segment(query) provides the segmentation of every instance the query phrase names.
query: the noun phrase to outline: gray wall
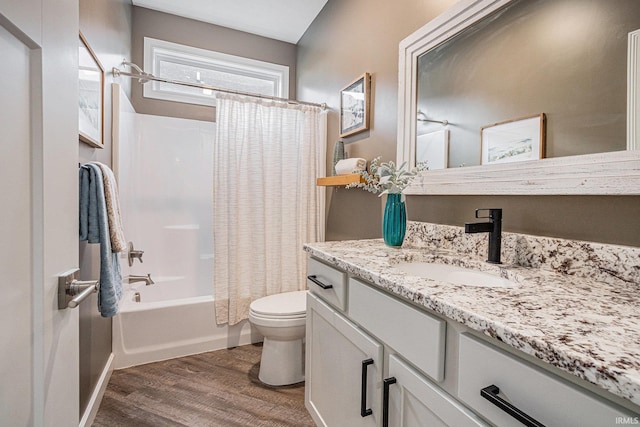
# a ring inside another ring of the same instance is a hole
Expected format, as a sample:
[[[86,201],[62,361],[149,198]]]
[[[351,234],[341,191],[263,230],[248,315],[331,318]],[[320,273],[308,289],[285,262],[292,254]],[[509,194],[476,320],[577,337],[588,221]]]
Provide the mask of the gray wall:
[[[327,170],[331,171],[333,145],[339,138],[338,112],[340,90],[364,72],[370,72],[372,81],[370,130],[344,139],[345,149],[350,157],[362,157],[370,160],[379,155],[384,161],[396,158],[397,93],[398,79],[398,44],[403,39],[453,4],[456,0],[396,0],[352,0],[346,1],[330,0],[298,43],[298,96],[301,100],[328,103],[331,109],[328,119],[328,141]],[[342,188],[327,188],[327,240],[381,237],[381,198],[360,190],[346,190]]]
[[[91,46],[105,70],[104,139],[105,148],[95,149],[83,143],[79,145],[79,162],[97,161],[112,166],[112,135],[111,130],[112,116],[111,83],[114,81],[110,73],[111,68],[119,65],[123,58],[130,57],[132,15],[130,0],[81,0],[79,9],[80,29]],[[80,320],[80,417],[84,413],[90,397],[111,353],[112,326],[111,319],[103,319],[97,310],[97,296],[93,295],[90,302],[79,305]],[[80,279],[90,280],[99,278],[100,265],[99,254],[99,245],[80,242]],[[129,79],[119,79],[118,83],[122,84],[128,93],[130,85]]]
[[[289,96],[295,99],[296,65],[296,45],[194,20],[139,7],[133,7],[133,19],[132,52],[133,62],[142,67],[144,63],[143,53],[144,37],[149,37],[167,41],[273,63],[289,66],[290,74]],[[138,113],[211,121],[215,121],[215,109],[211,107],[146,98],[142,97],[142,85],[136,83],[132,87],[132,104]]]
[[[384,160],[395,159],[396,153],[398,55],[398,44],[404,38],[452,5],[455,1],[431,1],[401,0],[390,2],[383,0],[330,0],[298,44],[298,95],[301,100],[329,103],[332,108],[329,119],[328,171],[334,142],[339,137],[337,112],[339,89],[365,71],[372,73],[372,119],[370,131],[348,138],[346,148],[351,157],[362,157],[370,159],[381,154]],[[408,219],[461,226],[465,221],[474,221],[474,208],[504,207],[504,229],[508,231],[583,240],[640,246],[640,197],[532,196],[518,197],[413,196],[407,199]],[[361,190],[340,189],[327,189],[329,196],[327,207],[327,240],[380,237],[382,200]]]

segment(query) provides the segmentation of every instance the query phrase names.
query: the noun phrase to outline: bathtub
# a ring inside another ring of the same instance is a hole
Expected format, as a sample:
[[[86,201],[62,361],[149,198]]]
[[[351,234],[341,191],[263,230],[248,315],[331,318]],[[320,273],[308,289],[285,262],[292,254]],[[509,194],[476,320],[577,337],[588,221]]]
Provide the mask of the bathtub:
[[[157,277],[154,285],[146,286],[144,281],[125,286],[126,290],[120,304],[119,312],[113,319],[112,350],[114,354],[114,369],[120,369],[147,363],[243,345],[261,341],[262,337],[252,329],[247,320],[232,326],[219,326],[215,324],[214,307],[214,300],[212,296],[200,296],[185,298],[180,298],[177,291],[184,292],[180,277]],[[136,302],[136,293],[139,293],[140,302]]]

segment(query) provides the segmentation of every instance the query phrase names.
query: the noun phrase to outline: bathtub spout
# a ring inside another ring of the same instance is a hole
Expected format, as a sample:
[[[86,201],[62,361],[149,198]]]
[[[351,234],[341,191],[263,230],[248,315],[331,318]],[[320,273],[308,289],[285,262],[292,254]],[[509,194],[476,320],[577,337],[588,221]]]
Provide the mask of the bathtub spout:
[[[155,283],[152,279],[149,273],[145,276],[133,275],[129,275],[128,283],[132,283],[144,281],[144,283],[145,281],[147,286]]]

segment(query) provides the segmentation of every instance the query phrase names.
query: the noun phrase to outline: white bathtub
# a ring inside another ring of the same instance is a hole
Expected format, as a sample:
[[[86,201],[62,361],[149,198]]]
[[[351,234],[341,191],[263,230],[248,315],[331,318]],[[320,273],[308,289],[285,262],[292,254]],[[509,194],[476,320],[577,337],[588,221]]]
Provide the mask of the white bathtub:
[[[183,292],[179,277],[159,277],[154,285],[146,286],[143,281],[127,286],[127,290],[120,303],[120,311],[113,319],[113,339],[114,367],[117,369],[209,351],[219,350],[261,341],[262,337],[257,332],[252,333],[249,322],[245,321],[233,326],[217,326],[215,322],[213,296],[206,296],[179,298],[176,291]],[[135,292],[140,293],[140,302],[135,301]]]

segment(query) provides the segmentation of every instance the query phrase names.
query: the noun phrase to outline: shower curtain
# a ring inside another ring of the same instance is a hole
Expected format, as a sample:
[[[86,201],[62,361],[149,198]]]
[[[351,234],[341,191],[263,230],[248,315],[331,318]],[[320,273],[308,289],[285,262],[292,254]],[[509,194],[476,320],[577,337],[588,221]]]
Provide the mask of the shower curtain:
[[[217,324],[235,324],[248,317],[250,303],[257,298],[276,293],[306,289],[306,257],[302,247],[305,242],[324,241],[325,188],[316,186],[316,177],[324,176],[326,157],[326,113],[319,108],[222,94],[217,97],[217,127],[214,154],[214,295]]]

